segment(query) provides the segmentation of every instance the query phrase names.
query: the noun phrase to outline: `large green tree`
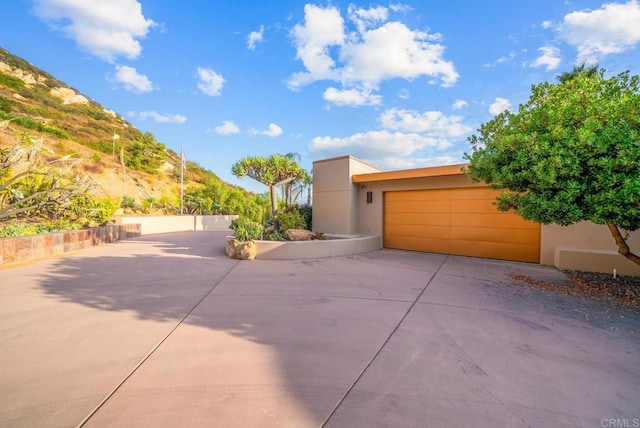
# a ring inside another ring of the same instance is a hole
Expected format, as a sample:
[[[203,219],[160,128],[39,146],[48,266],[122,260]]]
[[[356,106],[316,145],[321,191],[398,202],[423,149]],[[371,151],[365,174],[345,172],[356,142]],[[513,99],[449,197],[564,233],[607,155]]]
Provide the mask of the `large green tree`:
[[[640,77],[627,72],[608,78],[601,69],[579,67],[561,75],[558,82],[534,85],[528,102],[520,106],[517,113],[506,111],[480,127],[477,134],[469,138],[474,151],[466,156],[470,163],[467,170],[473,180],[486,182],[491,188],[503,190],[497,199],[498,208],[504,211],[512,209],[525,218],[544,224],[570,225],[580,221],[589,221],[607,226],[616,242],[620,254],[640,265],[640,257],[632,252],[628,244],[626,232],[640,229]]]
[[[259,156],[252,156],[246,157],[236,162],[232,167],[232,173],[239,178],[247,176],[263,184],[269,188],[272,210],[272,215],[275,221],[276,230],[278,228],[277,221],[278,208],[276,191],[277,187],[293,182],[302,178],[304,174],[304,169],[300,167],[291,155],[274,154],[266,158]]]

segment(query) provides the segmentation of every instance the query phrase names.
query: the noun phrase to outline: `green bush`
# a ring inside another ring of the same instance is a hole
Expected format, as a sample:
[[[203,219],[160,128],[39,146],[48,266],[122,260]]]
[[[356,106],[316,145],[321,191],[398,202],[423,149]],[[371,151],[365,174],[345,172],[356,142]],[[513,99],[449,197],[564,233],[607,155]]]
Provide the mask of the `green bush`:
[[[42,234],[60,232],[71,230],[78,230],[82,228],[80,224],[61,219],[57,220],[53,220],[43,223],[10,223],[0,227],[0,238],[37,235]]]
[[[285,231],[289,229],[306,229],[307,227],[306,223],[304,219],[298,210],[294,207],[289,209],[282,213],[278,215],[277,220],[281,231]]]
[[[12,109],[11,106],[12,102],[7,99],[3,98],[5,97],[0,96],[0,112],[5,113],[10,113]]]
[[[137,208],[138,204],[135,198],[125,195],[124,195],[121,202],[121,207],[124,208]]]
[[[265,240],[272,241],[282,241],[286,240],[285,236],[283,234],[275,232],[271,232],[273,233],[268,233],[264,238]]]
[[[0,84],[4,85],[12,89],[16,89],[23,88],[25,85],[24,81],[16,77],[4,74],[5,73],[0,73]]]
[[[298,205],[297,208],[304,220],[306,224],[306,225],[305,229],[310,230],[312,230],[312,206],[310,205]]]
[[[231,222],[230,228],[234,230],[236,239],[240,241],[248,241],[261,238],[263,231],[262,225],[254,221],[241,217],[236,219]]]

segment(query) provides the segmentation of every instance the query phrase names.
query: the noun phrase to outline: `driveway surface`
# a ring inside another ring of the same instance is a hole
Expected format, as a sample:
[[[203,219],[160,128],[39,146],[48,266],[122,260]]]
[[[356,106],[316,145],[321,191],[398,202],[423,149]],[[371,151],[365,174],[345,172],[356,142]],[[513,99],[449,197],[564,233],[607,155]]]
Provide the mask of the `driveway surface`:
[[[640,426],[640,316],[597,303],[537,290],[518,283],[509,276],[515,274],[558,283],[568,283],[561,271],[539,265],[390,250],[382,250],[355,256],[313,260],[240,262],[226,258],[223,251],[225,232],[181,232],[133,239],[85,250],[70,256],[0,270],[0,426],[191,427],[427,427],[434,426],[515,427],[587,427]]]

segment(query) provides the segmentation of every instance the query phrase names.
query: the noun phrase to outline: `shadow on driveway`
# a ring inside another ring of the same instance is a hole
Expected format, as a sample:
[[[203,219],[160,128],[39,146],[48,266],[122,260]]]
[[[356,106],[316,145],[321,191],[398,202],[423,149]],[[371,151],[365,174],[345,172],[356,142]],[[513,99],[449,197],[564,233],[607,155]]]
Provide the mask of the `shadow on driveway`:
[[[388,250],[356,256],[315,260],[238,262],[227,258],[223,252],[224,232],[188,232],[143,237],[84,251],[75,255],[0,272],[2,304],[0,363],[2,367],[0,425],[73,426],[95,411],[86,425],[151,426],[412,426],[451,424],[482,426],[598,426],[604,418],[640,418],[639,317],[601,304],[516,285],[509,275],[516,273],[560,283],[567,280],[559,271],[537,265]]]

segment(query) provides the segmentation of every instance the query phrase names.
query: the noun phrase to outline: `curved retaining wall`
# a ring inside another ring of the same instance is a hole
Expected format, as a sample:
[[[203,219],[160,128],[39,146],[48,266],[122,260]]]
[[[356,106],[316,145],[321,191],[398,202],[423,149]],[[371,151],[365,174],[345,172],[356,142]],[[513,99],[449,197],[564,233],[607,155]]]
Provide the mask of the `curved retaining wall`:
[[[341,256],[364,253],[380,249],[382,248],[382,243],[381,236],[335,236],[330,236],[338,239],[303,241],[266,241],[258,240],[254,241],[256,245],[256,259],[279,260],[310,259]]]

